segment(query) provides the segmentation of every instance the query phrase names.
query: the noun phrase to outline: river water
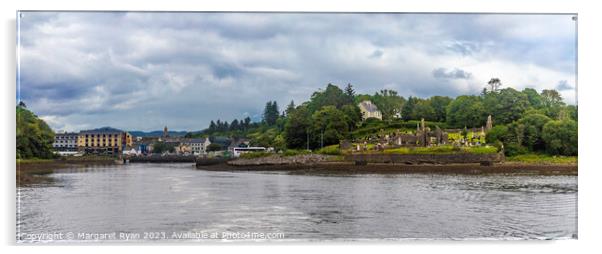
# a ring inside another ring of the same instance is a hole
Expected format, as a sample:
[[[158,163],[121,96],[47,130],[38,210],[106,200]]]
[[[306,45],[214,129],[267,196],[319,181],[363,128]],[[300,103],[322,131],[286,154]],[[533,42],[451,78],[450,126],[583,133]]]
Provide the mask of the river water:
[[[411,174],[373,174],[301,175],[282,172],[219,172],[196,170],[192,164],[130,164],[115,166],[100,166],[63,170],[51,175],[56,181],[51,185],[17,188],[17,241],[22,242],[55,241],[174,241],[211,241],[217,239],[251,239],[318,240],[428,238],[443,239],[553,239],[573,238],[577,237],[577,176],[461,175]]]

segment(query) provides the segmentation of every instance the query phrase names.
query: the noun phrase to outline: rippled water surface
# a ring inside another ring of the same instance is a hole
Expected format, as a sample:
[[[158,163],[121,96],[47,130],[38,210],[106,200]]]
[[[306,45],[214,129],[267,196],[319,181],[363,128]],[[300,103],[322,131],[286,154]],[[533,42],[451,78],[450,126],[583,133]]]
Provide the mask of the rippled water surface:
[[[191,164],[131,164],[120,166],[105,166],[68,170],[51,175],[57,181],[49,186],[18,188],[17,199],[17,238],[26,242],[31,240],[31,234],[50,233],[124,233],[139,233],[143,241],[146,232],[158,232],[173,240],[173,232],[199,232],[221,234],[228,232],[278,233],[285,239],[372,239],[395,238],[525,238],[548,239],[577,237],[577,176],[449,175],[407,174],[365,175],[302,175],[268,172],[215,172],[195,170]]]

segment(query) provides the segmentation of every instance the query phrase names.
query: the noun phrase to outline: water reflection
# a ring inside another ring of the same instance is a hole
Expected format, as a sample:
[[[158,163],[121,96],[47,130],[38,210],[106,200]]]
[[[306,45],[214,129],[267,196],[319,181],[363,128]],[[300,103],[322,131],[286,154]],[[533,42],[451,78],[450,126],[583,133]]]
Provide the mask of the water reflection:
[[[573,237],[576,233],[577,217],[576,211],[577,177],[571,176],[452,175],[407,174],[315,175],[270,172],[214,172],[194,170],[190,164],[133,164],[122,166],[102,166],[67,169],[51,175],[57,179],[55,186],[27,188],[19,188],[18,233],[58,232],[147,232],[151,231],[180,232],[283,232],[286,239],[350,239],[411,238],[533,238],[541,239]]]

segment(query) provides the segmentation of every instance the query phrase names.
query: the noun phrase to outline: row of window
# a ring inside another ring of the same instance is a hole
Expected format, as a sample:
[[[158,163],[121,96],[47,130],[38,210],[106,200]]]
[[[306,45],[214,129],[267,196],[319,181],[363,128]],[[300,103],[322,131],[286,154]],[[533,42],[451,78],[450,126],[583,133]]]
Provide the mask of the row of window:
[[[91,137],[101,137],[101,135],[102,135],[103,139],[105,137],[110,137],[108,138],[114,137],[118,137],[120,134],[85,134],[85,136],[86,138]]]
[[[73,140],[77,139],[77,136],[61,136],[57,135],[56,137],[55,135],[55,139],[62,139]]]
[[[55,143],[75,143],[75,141],[73,140],[56,140]]]

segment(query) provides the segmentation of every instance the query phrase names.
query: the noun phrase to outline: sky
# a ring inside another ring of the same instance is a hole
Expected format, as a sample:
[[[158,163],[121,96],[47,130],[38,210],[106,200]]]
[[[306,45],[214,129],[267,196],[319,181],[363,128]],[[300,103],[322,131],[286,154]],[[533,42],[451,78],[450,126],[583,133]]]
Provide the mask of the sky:
[[[575,104],[576,52],[575,23],[570,15],[433,14],[253,13],[174,13],[140,12],[21,12],[18,24],[18,48],[17,99],[25,102],[27,107],[43,119],[56,131],[76,131],[106,126],[129,130],[162,130],[165,125],[171,130],[200,130],[206,128],[211,120],[230,120],[250,117],[259,122],[266,101],[276,100],[282,110],[292,100],[297,104],[308,100],[312,93],[330,83],[343,87],[350,82],[358,93],[371,94],[383,89],[395,90],[404,97],[415,96],[426,98],[435,95],[456,96],[466,94],[479,94],[492,77],[500,78],[503,88],[557,89],[568,104]]]

